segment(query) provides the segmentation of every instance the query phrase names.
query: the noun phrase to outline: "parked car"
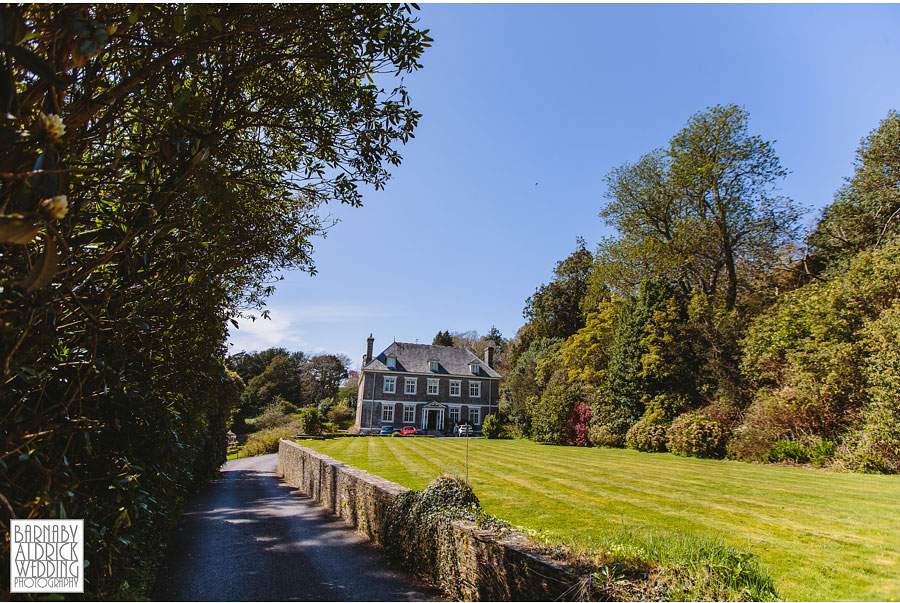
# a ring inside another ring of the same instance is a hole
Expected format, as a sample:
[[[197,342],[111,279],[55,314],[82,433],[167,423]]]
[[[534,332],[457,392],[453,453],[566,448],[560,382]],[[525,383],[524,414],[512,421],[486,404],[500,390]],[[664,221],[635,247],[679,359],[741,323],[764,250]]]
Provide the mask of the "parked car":
[[[380,431],[380,435],[384,436],[385,435],[391,435],[394,431],[393,427],[387,426],[383,426]]]
[[[417,435],[417,431],[415,427],[411,426],[404,426],[401,430],[400,434],[404,436],[411,435]]]
[[[467,437],[473,435],[473,429],[471,425],[459,425],[458,436],[465,436]]]

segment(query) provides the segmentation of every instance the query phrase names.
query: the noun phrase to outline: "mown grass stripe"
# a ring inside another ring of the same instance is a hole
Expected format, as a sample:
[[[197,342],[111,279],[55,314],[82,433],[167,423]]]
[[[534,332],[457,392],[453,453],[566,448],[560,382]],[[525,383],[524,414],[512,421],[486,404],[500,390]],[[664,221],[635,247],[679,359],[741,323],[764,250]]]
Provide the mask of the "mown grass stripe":
[[[470,480],[487,511],[520,525],[542,529],[556,539],[586,546],[626,527],[640,524],[653,529],[720,534],[739,547],[763,539],[754,549],[773,574],[784,597],[799,599],[900,599],[900,481],[896,477],[843,474],[639,453],[633,451],[540,446],[528,441],[491,441],[470,439]],[[342,460],[408,486],[421,487],[442,472],[464,474],[465,440],[413,438],[355,438],[352,444],[315,443],[315,447]]]

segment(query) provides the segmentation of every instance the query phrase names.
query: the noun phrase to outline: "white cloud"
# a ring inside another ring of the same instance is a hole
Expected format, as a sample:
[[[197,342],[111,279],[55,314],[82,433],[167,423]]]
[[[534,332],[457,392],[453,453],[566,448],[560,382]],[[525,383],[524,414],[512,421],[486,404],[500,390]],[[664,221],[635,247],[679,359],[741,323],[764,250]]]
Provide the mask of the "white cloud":
[[[229,343],[233,345],[230,350],[233,353],[239,351],[263,350],[272,347],[285,347],[293,349],[301,349],[306,346],[301,336],[301,331],[294,326],[294,322],[288,314],[276,309],[271,309],[269,315],[269,319],[258,317],[254,320],[247,318],[236,318],[239,328],[229,328]]]
[[[349,305],[308,305],[304,306],[281,306],[269,308],[269,319],[262,318],[257,314],[256,321],[248,317],[236,319],[240,328],[230,328],[228,341],[230,345],[229,354],[241,351],[262,350],[273,347],[283,347],[293,350],[301,350],[314,353],[322,353],[328,351],[325,347],[308,342],[309,333],[315,326],[324,323],[350,323],[369,320],[387,315],[369,307]]]

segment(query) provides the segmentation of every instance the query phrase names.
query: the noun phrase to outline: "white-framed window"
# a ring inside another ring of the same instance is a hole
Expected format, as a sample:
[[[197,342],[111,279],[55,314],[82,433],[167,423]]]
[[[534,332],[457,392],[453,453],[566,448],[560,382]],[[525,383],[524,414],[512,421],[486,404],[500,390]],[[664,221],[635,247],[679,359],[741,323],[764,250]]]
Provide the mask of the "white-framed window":
[[[469,418],[470,422],[474,425],[480,425],[480,409],[476,408],[471,408],[470,406],[469,411]]]
[[[439,364],[437,359],[433,359],[429,361],[429,367],[431,372],[437,372],[439,368]]]
[[[449,407],[449,422],[452,424],[457,424],[460,419],[460,407]]]
[[[388,356],[387,359],[387,367],[390,369],[395,369],[397,364],[395,356]]]
[[[383,392],[392,394],[396,392],[396,377],[385,377],[384,380]]]
[[[427,395],[439,395],[439,379],[427,379]]]
[[[475,375],[479,374],[479,365],[474,362],[469,365],[471,374]]]
[[[416,394],[417,386],[417,378],[405,378],[404,380],[405,382],[404,393],[410,395]]]
[[[449,396],[459,397],[461,394],[461,381],[449,381]]]
[[[391,403],[390,405],[382,405],[382,423],[392,423],[394,418],[394,407]]]
[[[476,381],[469,381],[469,397],[476,398],[480,397],[480,382]]]
[[[414,423],[415,415],[415,405],[404,405],[403,410],[403,423],[410,424]]]

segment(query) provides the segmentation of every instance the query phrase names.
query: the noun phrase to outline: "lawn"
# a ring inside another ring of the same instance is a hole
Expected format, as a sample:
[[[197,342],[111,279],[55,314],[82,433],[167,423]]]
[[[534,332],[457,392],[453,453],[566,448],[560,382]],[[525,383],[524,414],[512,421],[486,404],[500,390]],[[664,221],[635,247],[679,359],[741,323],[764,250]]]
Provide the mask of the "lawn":
[[[720,538],[737,548],[754,552],[773,578],[781,598],[795,600],[900,600],[900,477],[837,473],[789,467],[698,459],[614,449],[544,446],[525,440],[468,440],[469,481],[487,512],[519,526],[541,531],[553,540],[591,549],[592,543],[609,541],[611,535],[627,531],[655,530],[684,532]],[[411,488],[420,489],[440,473],[465,476],[466,441],[462,439],[364,437],[300,442],[328,455]]]

